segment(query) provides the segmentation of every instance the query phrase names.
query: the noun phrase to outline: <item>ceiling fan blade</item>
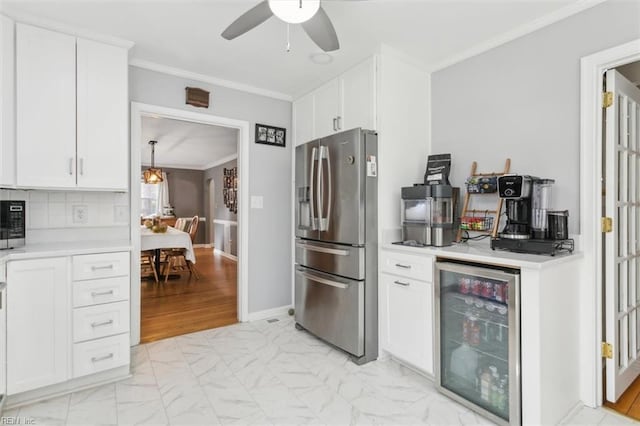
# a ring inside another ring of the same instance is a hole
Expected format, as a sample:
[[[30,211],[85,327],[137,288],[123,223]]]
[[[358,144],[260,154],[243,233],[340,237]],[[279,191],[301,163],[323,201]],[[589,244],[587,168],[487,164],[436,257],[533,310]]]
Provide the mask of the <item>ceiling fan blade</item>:
[[[222,33],[222,37],[228,40],[231,40],[245,33],[264,22],[273,15],[267,0],[265,0],[243,14],[227,27]]]
[[[301,24],[307,34],[320,48],[326,52],[338,50],[340,47],[337,35],[330,19],[322,7],[320,7],[316,14],[309,20]]]

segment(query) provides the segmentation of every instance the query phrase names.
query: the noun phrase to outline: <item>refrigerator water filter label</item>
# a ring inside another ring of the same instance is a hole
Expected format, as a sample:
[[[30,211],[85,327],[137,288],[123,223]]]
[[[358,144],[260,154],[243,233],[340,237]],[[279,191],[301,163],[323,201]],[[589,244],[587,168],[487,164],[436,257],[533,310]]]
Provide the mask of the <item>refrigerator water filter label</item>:
[[[377,177],[377,165],[376,156],[372,155],[369,155],[366,162],[367,166],[367,177]]]

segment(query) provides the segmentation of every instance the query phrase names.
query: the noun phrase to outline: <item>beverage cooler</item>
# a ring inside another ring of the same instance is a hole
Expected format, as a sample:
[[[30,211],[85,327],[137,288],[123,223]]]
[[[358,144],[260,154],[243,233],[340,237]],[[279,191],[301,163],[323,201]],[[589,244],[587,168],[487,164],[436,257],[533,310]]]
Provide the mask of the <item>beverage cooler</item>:
[[[436,375],[438,388],[443,393],[498,424],[520,425],[521,421],[520,364],[520,332],[519,291],[520,276],[518,270],[450,261],[437,261],[436,266]]]

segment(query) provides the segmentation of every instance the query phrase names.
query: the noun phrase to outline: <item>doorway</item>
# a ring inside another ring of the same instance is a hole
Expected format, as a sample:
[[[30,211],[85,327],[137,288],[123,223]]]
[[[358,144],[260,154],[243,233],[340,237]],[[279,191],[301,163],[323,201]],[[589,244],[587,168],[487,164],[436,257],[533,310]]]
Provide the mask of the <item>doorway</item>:
[[[249,126],[248,122],[188,111],[133,102],[131,106],[131,216],[132,220],[131,237],[133,248],[131,259],[132,283],[140,283],[140,227],[138,223],[140,216],[140,207],[141,187],[139,179],[142,164],[141,151],[139,143],[142,139],[143,131],[143,120],[147,117],[162,118],[203,125],[218,126],[233,129],[237,132],[237,165],[238,171],[237,188],[238,238],[239,242],[238,261],[232,268],[237,274],[237,290],[236,321],[245,321],[247,317],[248,296],[247,271],[248,249],[247,245],[248,239],[247,231],[248,217],[248,160]],[[131,292],[131,345],[138,344],[141,340],[141,285],[132,285]],[[203,256],[213,256],[211,249],[205,247]],[[213,257],[210,262],[215,263]]]
[[[581,129],[580,144],[581,150],[580,197],[581,248],[585,258],[585,266],[581,271],[582,290],[580,294],[581,314],[581,350],[582,356],[580,360],[582,373],[581,392],[581,400],[588,406],[595,407],[602,406],[606,398],[604,387],[606,382],[605,373],[609,374],[612,370],[605,370],[606,351],[604,327],[606,316],[604,312],[606,283],[603,277],[605,273],[604,256],[604,246],[607,234],[602,232],[607,222],[602,220],[604,210],[602,173],[605,157],[603,150],[603,135],[604,131],[603,108],[605,102],[603,77],[608,70],[640,60],[640,39],[581,58]],[[619,231],[614,222],[614,233]]]

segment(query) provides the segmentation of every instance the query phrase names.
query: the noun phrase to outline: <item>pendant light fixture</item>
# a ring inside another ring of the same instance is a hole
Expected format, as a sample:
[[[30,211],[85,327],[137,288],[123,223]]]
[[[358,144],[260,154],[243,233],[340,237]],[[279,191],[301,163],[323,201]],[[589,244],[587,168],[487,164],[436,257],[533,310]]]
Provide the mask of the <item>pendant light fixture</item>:
[[[162,174],[162,170],[158,168],[155,168],[155,146],[157,143],[157,141],[152,140],[148,142],[151,147],[151,165],[148,169],[144,171],[144,184],[155,184],[159,183],[163,181]]]

